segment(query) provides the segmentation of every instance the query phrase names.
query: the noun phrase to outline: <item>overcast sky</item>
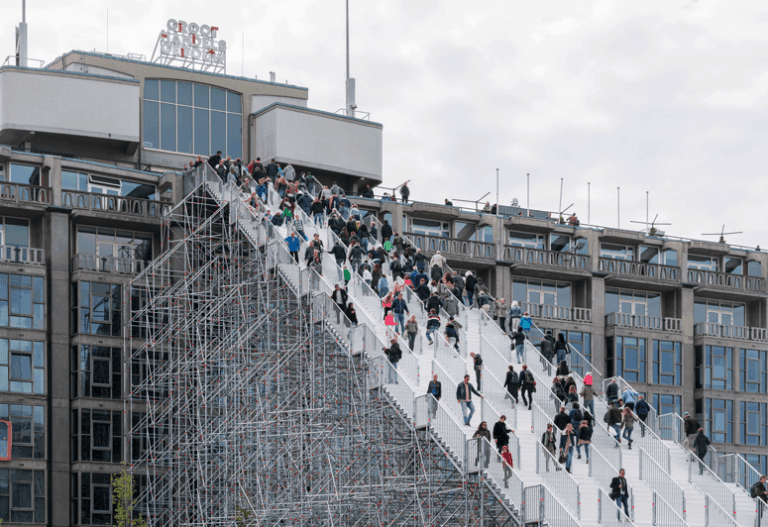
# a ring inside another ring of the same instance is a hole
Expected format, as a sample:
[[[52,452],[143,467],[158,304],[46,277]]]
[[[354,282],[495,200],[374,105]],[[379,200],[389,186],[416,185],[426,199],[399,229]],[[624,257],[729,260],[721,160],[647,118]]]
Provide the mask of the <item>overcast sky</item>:
[[[635,2],[392,0],[350,0],[352,77],[356,77],[358,107],[384,126],[384,186],[394,186],[411,179],[412,199],[439,202],[446,198],[478,199],[488,191],[495,202],[495,168],[501,169],[500,202],[507,205],[515,196],[525,206],[527,172],[531,174],[531,208],[558,210],[560,181],[564,177],[563,207],[571,203],[583,222],[587,220],[587,182],[591,182],[591,223],[613,227],[617,226],[617,187],[621,187],[621,227],[643,229],[629,220],[646,220],[646,191],[650,191],[651,219],[657,212],[668,234],[699,238],[707,231],[745,231],[727,239],[733,244],[768,246],[765,167],[768,132],[768,3],[761,1],[668,0]],[[158,34],[169,18],[218,26],[228,45],[228,73],[264,79],[274,70],[279,81],[309,87],[309,107],[333,112],[344,106],[344,0],[166,1],[78,0],[76,8],[59,0],[27,0],[30,57],[49,61],[71,49],[106,51],[109,7],[109,52],[151,54]],[[14,27],[21,19],[21,0],[1,0],[0,5],[0,50],[3,56],[13,53]]]

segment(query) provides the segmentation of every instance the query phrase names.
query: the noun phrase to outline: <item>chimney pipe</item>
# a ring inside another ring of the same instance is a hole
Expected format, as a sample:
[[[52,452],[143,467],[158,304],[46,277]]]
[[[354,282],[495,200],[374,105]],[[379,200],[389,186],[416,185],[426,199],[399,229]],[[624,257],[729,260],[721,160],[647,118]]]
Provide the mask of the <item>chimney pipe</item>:
[[[276,73],[271,71],[269,72],[270,78],[270,82],[272,82],[274,83],[276,79]]]

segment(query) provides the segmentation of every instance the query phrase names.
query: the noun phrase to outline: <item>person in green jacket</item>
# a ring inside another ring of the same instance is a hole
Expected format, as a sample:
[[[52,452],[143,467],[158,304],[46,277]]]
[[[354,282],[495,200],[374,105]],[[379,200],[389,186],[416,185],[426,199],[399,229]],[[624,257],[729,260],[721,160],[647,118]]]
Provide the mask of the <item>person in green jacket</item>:
[[[346,264],[344,264],[343,267],[343,276],[345,287],[346,288],[351,278],[351,274]]]

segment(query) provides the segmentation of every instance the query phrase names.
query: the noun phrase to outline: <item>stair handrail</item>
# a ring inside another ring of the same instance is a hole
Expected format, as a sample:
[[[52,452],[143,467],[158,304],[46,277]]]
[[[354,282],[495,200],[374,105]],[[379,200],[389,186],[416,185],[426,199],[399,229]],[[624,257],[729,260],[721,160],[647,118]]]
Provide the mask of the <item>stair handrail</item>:
[[[736,499],[735,492],[730,488],[702,461],[691,451],[687,451],[688,460],[688,481],[691,483],[703,493],[709,496],[717,505],[731,516],[735,518],[737,513],[736,506]],[[694,465],[698,466],[702,473],[700,474],[694,469]]]
[[[684,491],[669,473],[664,470],[643,448],[639,448],[639,476],[653,491],[661,490],[663,494],[677,510],[682,510],[682,516],[684,520],[686,516],[685,494]]]
[[[722,508],[718,502],[709,493],[704,493],[705,503],[705,527],[740,527],[732,515]]]
[[[490,479],[511,502],[516,506],[519,513],[521,513],[525,504],[523,502],[523,497],[525,485],[518,472],[519,468],[518,461],[512,449],[509,449],[513,456],[513,467],[506,468],[504,461],[499,452],[490,444],[486,438],[479,437],[468,440],[468,459],[472,459],[472,453],[480,451],[482,457],[487,452],[490,458],[487,468],[484,465],[484,458],[482,464],[478,467],[486,477]]]
[[[614,500],[610,499],[611,491],[605,483],[605,481],[611,481],[607,478],[617,477],[621,465],[618,469],[606,459],[598,449],[590,448],[591,454],[591,458],[589,464],[589,476],[593,478],[598,484],[598,502],[600,508],[598,514],[598,522],[611,525],[615,523],[606,520],[602,513],[602,504],[601,493],[605,492],[614,509],[618,509],[618,513],[615,518],[621,522],[634,520],[634,507],[630,508],[631,519],[627,517],[623,510],[617,506]],[[628,495],[633,496],[631,486],[628,489]]]

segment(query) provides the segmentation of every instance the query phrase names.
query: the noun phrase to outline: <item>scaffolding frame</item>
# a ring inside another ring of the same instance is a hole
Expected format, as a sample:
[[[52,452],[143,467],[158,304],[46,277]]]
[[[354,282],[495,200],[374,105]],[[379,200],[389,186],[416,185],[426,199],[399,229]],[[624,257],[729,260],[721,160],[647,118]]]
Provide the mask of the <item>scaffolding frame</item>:
[[[244,216],[241,202],[221,199],[221,182],[200,177],[208,167],[203,166],[193,185],[185,180],[186,197],[163,218],[161,255],[131,282],[131,319],[125,338],[126,420],[126,449],[137,485],[138,510],[151,526],[340,525],[515,525],[513,514],[479,473],[465,473],[430,427],[416,428],[382,386],[374,362],[336,336],[322,309],[312,309],[313,293],[291,283],[283,268],[292,263],[280,242],[270,237],[272,226]]]

